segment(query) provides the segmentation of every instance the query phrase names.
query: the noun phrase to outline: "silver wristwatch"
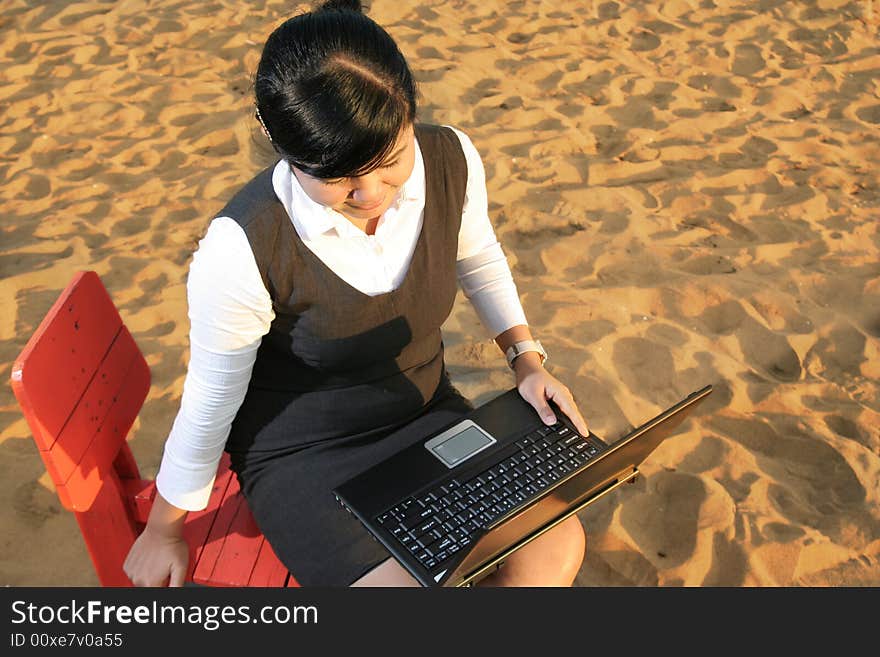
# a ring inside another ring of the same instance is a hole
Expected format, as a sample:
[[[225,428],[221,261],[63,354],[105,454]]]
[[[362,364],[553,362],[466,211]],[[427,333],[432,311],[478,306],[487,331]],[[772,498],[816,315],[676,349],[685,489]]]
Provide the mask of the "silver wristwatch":
[[[517,357],[526,352],[537,352],[541,357],[541,363],[545,362],[548,356],[541,343],[537,340],[526,340],[517,342],[508,348],[505,353],[508,365],[513,369],[514,362]]]

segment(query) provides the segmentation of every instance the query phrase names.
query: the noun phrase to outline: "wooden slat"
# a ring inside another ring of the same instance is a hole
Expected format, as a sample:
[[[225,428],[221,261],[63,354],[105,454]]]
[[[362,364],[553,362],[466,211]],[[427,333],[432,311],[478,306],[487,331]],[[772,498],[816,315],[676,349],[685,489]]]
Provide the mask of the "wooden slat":
[[[13,365],[12,380],[13,388],[31,428],[39,449],[46,451],[50,449],[83,393],[122,325],[120,316],[102,283],[94,271],[78,273],[49,311]]]
[[[265,540],[255,522],[243,494],[239,490],[236,494],[238,501],[235,515],[226,533],[221,550],[210,578],[214,586],[247,586],[251,579],[252,574]]]
[[[216,519],[217,514],[226,496],[227,489],[234,478],[234,474],[229,468],[229,455],[224,453],[219,464],[209,501],[205,509],[188,513],[184,527],[184,536],[190,547],[190,562],[187,579],[199,583],[205,583],[199,579],[206,568],[209,575],[213,567],[213,561],[209,566],[208,561],[217,556],[209,551],[206,557],[204,551]],[[206,564],[200,566],[204,555]]]
[[[105,479],[104,486],[100,488],[88,511],[83,513],[77,511],[75,515],[98,577],[103,586],[132,586],[122,568],[125,559],[138,534],[138,529],[133,522],[123,496],[124,490],[118,478],[111,471]]]
[[[207,585],[215,585],[213,575],[219,559],[223,551],[223,547],[229,532],[234,523],[239,507],[244,501],[243,496],[239,494],[239,484],[236,476],[232,476],[227,487],[225,495],[217,512],[207,540],[202,551],[200,559],[193,576],[195,582]],[[250,563],[249,570],[254,565]]]
[[[282,587],[286,586],[289,575],[288,569],[284,565],[278,558],[268,541],[264,538],[260,548],[260,552],[248,583],[248,586],[255,587]]]
[[[137,346],[127,329],[122,327],[108,352],[52,447],[43,455],[49,472],[56,484],[66,484],[95,439],[112,442],[106,447],[115,454],[124,442],[128,431],[149,389],[149,372],[145,365],[135,362],[136,359],[143,359]],[[116,421],[116,430],[99,432],[112,410]],[[120,406],[119,397],[128,399],[128,406]],[[120,423],[126,428],[120,432]]]
[[[68,509],[79,511],[87,510],[94,499],[106,473],[112,471],[112,465],[117,455],[121,441],[128,433],[149,388],[150,371],[142,358],[135,358],[132,363],[133,366],[126,375],[127,384],[112,398],[110,409],[96,432],[94,440],[77,465],[64,485],[71,505]]]

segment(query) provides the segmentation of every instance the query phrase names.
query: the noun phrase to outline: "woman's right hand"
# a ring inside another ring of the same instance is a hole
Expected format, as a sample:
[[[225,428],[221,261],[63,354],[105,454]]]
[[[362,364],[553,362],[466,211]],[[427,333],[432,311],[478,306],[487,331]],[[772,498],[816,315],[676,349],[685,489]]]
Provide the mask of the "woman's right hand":
[[[183,586],[189,562],[189,548],[182,536],[158,531],[147,525],[130,550],[123,565],[124,572],[136,587],[162,587],[166,586],[177,587]]]
[[[169,503],[157,491],[146,527],[133,544],[123,564],[124,572],[135,586],[144,587],[179,587],[183,585],[189,564],[189,548],[182,536],[184,523],[187,512]]]

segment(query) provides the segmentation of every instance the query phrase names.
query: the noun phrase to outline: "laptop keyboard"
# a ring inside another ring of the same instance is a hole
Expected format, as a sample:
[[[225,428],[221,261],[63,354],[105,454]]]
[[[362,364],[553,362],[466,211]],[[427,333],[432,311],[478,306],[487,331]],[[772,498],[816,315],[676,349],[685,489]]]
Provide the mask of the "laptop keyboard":
[[[452,477],[413,497],[407,498],[376,517],[376,521],[389,532],[426,568],[432,571],[439,568],[457,552],[471,543],[476,533],[493,521],[506,515],[537,497],[549,486],[599,454],[605,447],[580,435],[561,422],[551,426],[543,426],[501,450],[483,470],[466,478]]]

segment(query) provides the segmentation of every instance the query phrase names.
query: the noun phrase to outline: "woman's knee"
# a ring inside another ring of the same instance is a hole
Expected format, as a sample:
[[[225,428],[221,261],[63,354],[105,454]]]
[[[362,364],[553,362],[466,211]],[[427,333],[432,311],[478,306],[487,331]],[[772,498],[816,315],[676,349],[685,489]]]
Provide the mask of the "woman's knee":
[[[572,582],[583,562],[586,549],[586,536],[582,524],[577,516],[572,516],[558,525],[553,531],[559,530],[554,539],[558,551],[561,570],[571,576]]]
[[[581,567],[585,553],[586,539],[582,525],[576,516],[572,516],[511,555],[501,568],[480,583],[484,586],[571,586]]]
[[[422,585],[398,562],[393,558],[389,558],[368,572],[360,578],[350,585],[352,587],[418,587]]]

